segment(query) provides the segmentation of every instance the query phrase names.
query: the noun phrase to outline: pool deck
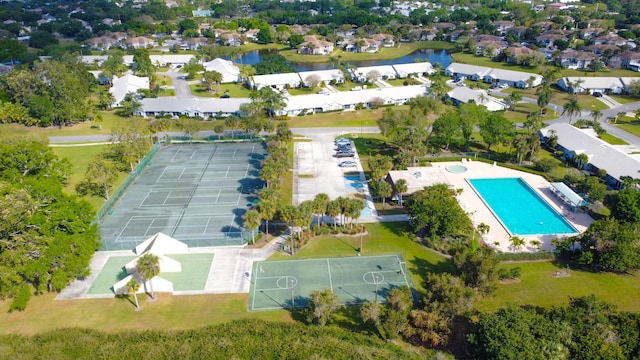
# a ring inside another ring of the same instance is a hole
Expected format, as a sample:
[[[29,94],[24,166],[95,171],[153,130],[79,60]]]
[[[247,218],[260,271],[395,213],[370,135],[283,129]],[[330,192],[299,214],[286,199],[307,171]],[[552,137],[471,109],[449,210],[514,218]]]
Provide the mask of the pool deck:
[[[472,220],[475,226],[482,222],[490,226],[490,232],[482,238],[486,244],[504,252],[512,252],[513,250],[510,245],[510,235],[506,229],[466,180],[477,178],[514,178],[519,177],[523,179],[552,207],[559,213],[575,228],[580,232],[584,232],[594,220],[588,214],[581,211],[570,211],[564,203],[551,191],[549,182],[540,176],[477,161],[467,160],[463,162],[451,162],[433,163],[433,167],[441,167],[446,178],[454,189],[463,189],[462,193],[457,197],[460,204]],[[554,235],[538,235],[530,236],[523,236],[527,244],[518,251],[531,252],[537,250],[530,243],[531,239],[540,241],[543,250],[552,250],[551,241],[560,236]],[[446,170],[447,166],[462,165],[469,169],[463,173],[453,173]],[[524,207],[521,211],[527,211]]]

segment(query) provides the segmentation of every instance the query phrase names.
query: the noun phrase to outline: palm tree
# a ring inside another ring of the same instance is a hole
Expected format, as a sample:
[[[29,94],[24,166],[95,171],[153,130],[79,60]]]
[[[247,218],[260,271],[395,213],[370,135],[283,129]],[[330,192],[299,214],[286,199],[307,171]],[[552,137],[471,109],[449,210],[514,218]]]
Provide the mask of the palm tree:
[[[294,205],[288,204],[282,206],[279,210],[281,220],[285,222],[289,227],[290,231],[291,247],[291,254],[294,255],[294,243],[295,241],[293,232],[294,220],[296,219],[298,210]]]
[[[509,110],[512,110],[512,112],[515,108],[516,103],[522,100],[523,97],[521,92],[517,91],[513,91],[515,92],[512,92],[508,99],[509,106]]]
[[[563,109],[562,116],[566,113],[569,117],[569,124],[571,124],[572,120],[573,117],[580,114],[581,112],[581,108],[579,104],[577,99],[574,97],[568,98],[568,102],[563,105]]]
[[[137,292],[140,288],[140,284],[138,280],[134,277],[132,277],[130,281],[126,284],[126,289],[127,293],[131,294],[131,292],[134,296],[136,308],[136,312],[140,310],[139,302],[137,296]]]
[[[255,229],[259,227],[261,223],[261,214],[257,210],[253,209],[246,212],[243,217],[243,222],[245,227],[251,231],[252,237],[252,245],[255,241]]]
[[[590,114],[592,118],[593,118],[595,122],[599,122],[603,115],[602,111],[597,109],[593,110],[592,110]]]
[[[328,195],[324,193],[320,193],[315,196],[315,197],[313,201],[313,209],[314,213],[318,215],[318,224],[322,225],[322,220],[324,216],[327,211],[327,208],[330,201],[330,199]]]
[[[535,111],[528,114],[524,123],[524,126],[531,132],[536,132],[542,128],[543,126],[542,117],[539,112]]]
[[[146,253],[138,258],[137,265],[137,271],[144,283],[146,289],[146,283],[156,276],[160,275],[160,260],[158,256],[154,254],[150,253]],[[149,283],[151,294],[151,299],[155,299],[155,296],[152,284],[150,281]]]
[[[572,87],[573,93],[575,93],[577,89],[581,88],[579,87],[586,81],[583,79],[577,79],[573,82]],[[580,92],[582,92],[581,90]]]
[[[615,121],[617,124],[617,120],[624,117],[628,113],[624,112],[618,112],[615,117]]]
[[[399,199],[399,205],[403,207],[403,194],[407,192],[408,188],[407,183],[405,179],[399,179],[395,184],[395,190]]]
[[[483,222],[482,222],[478,224],[477,229],[480,233],[482,235],[480,236],[485,235],[490,231],[490,226]]]
[[[250,65],[242,65],[240,69],[239,75],[240,75],[243,80],[243,82],[249,86],[253,78],[256,73],[256,72],[255,68]]]
[[[589,159],[588,155],[586,153],[582,153],[575,156],[574,155],[574,160],[576,163],[579,169],[581,169],[588,163]]]
[[[511,238],[509,240],[511,244],[512,249],[514,249],[514,252],[518,250],[523,246],[525,245],[525,241],[524,238],[516,236],[511,236]]]
[[[544,110],[551,100],[552,92],[550,87],[548,83],[544,83],[541,87],[536,90],[536,94],[538,95],[537,104],[539,106],[541,115],[544,111]]]
[[[541,242],[538,240],[530,240],[530,245],[535,248],[537,252],[541,251]]]
[[[336,223],[335,218],[341,214],[341,205],[340,201],[337,199],[329,202],[327,208],[327,215],[328,215],[334,219],[333,223],[335,229]]]
[[[268,200],[261,200],[258,205],[258,210],[261,216],[265,221],[265,232],[267,235],[269,234],[268,229],[269,221],[272,220],[275,216],[277,209],[276,203],[272,201]]]

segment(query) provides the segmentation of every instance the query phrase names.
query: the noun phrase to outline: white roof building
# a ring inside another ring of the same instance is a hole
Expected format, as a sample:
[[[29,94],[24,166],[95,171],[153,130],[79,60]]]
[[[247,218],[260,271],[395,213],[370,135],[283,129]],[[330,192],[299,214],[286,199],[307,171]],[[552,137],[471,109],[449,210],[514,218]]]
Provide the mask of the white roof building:
[[[620,78],[616,77],[564,77],[559,79],[558,79],[556,83],[562,90],[577,93],[587,92],[591,94],[595,92],[621,94],[624,89],[624,85]]]
[[[469,103],[471,101],[478,105],[485,106],[490,111],[499,111],[504,110],[508,107],[505,102],[497,98],[488,95],[486,91],[472,89],[465,87],[458,87],[448,92],[446,96],[452,100],[457,105]]]
[[[171,254],[184,254],[188,252],[188,246],[184,243],[173,238],[163,233],[159,232],[154,235],[135,247],[135,253],[140,255],[146,253],[150,253],[158,255]]]
[[[481,66],[472,65],[457,63],[451,63],[445,70],[445,75],[450,76],[460,77],[465,76],[477,81],[484,78],[484,76],[491,72],[492,68]]]
[[[360,67],[355,69],[351,70],[352,77],[357,81],[362,82],[367,82],[369,77],[377,73],[379,79],[385,78],[390,79],[396,79],[397,74],[392,65],[382,65],[378,66]]]
[[[299,87],[302,80],[298,73],[284,73],[282,74],[277,74],[257,75],[253,77],[253,87],[257,89],[264,87],[270,87],[278,89],[293,88]]]
[[[301,79],[305,84],[305,86],[310,86],[309,78],[313,76],[317,77],[321,82],[329,83],[333,81],[336,83],[344,83],[344,75],[341,70],[337,69],[330,69],[328,70],[322,70],[310,71],[298,72]]]
[[[432,65],[428,62],[415,62],[417,63],[396,64],[392,65],[397,74],[397,78],[405,78],[412,74],[416,74],[420,76],[423,75],[431,75],[435,72]]]
[[[95,56],[97,55],[84,55],[86,56],[81,56],[79,57],[81,62],[88,65],[94,65],[101,66],[105,60],[106,61],[108,58],[108,56],[101,55]]]
[[[183,66],[191,61],[196,56],[188,54],[186,55],[151,55],[149,56],[151,63],[155,66],[164,67],[168,66],[175,67],[179,65]]]
[[[541,136],[548,137],[553,129],[558,137],[558,146],[566,150],[564,156],[571,159],[576,155],[586,153],[589,159],[589,164],[595,168],[592,170],[602,169],[607,172],[605,180],[614,187],[619,185],[619,181],[622,176],[629,176],[633,178],[637,178],[640,171],[640,157],[633,154],[623,146],[614,146],[598,138],[595,132],[591,129],[579,129],[571,125],[564,123],[556,123],[540,130]]]
[[[208,62],[203,62],[202,64],[206,72],[207,71],[216,71],[222,75],[222,83],[226,83],[237,82],[240,80],[240,69],[234,65],[232,61],[219,58],[213,60]]]
[[[531,81],[531,87],[535,87],[542,84],[543,80],[542,76],[538,74],[518,71],[499,69],[492,69],[489,73],[484,76],[483,80],[488,83],[505,83],[512,87],[521,88],[529,88],[529,81]]]
[[[141,100],[141,108],[135,111],[135,114],[144,117],[169,115],[173,117],[187,116],[188,117],[199,117],[206,118],[227,116],[238,113],[240,106],[251,102],[250,98],[196,98],[189,100],[167,97],[162,98],[146,98]]]
[[[150,85],[148,77],[140,77],[130,74],[128,74],[120,78],[114,78],[113,82],[113,86],[108,91],[113,95],[114,99],[113,103],[110,105],[113,107],[119,107],[127,94],[130,93],[135,93],[139,90],[144,89],[148,90]]]
[[[366,107],[370,107],[375,102],[379,102],[379,105],[401,105],[415,97],[426,95],[426,88],[422,85],[414,85],[416,86],[391,87],[385,88],[367,89],[359,91],[351,91],[323,94],[316,94],[292,96],[287,96],[287,104],[283,110],[278,113],[278,115],[298,116],[317,112],[321,112],[343,110],[355,110],[358,105],[361,104]]]
[[[400,179],[405,179],[407,186],[407,191],[405,194],[411,194],[417,191],[422,190],[426,187],[435,185],[436,184],[450,184],[443,172],[442,168],[438,167],[409,167],[405,170],[390,170],[387,176],[387,180],[393,185]]]

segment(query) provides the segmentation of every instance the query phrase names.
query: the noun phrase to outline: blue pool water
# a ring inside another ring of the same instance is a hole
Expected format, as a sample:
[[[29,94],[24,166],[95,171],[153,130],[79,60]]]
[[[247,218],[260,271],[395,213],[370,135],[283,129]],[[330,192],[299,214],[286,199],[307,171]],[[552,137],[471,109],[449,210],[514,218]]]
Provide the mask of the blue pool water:
[[[521,178],[499,178],[497,179],[469,179],[469,182],[493,212],[506,227],[512,235],[532,235],[565,234],[574,234],[578,231],[573,227],[543,199]]]
[[[365,189],[366,183],[362,182],[359,175],[345,175],[344,178],[346,187],[348,191],[359,192]],[[361,212],[361,216],[368,216],[372,215],[371,209],[369,207],[368,201],[366,204],[365,202],[365,208]]]

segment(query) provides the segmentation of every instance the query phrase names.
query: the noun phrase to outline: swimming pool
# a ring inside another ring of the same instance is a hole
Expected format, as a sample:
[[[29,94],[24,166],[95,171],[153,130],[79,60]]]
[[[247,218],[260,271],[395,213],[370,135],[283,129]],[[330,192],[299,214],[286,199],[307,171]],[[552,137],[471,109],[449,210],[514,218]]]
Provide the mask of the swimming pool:
[[[360,175],[348,175],[344,176],[345,186],[349,192],[355,192],[359,193],[365,190],[366,183],[361,181]],[[369,206],[369,202],[365,202],[365,208],[361,212],[361,216],[369,216],[373,214]]]
[[[490,179],[468,179],[469,182],[485,203],[502,223],[511,235],[536,235],[575,234],[579,232],[570,224],[543,199],[521,178],[495,178]]]

